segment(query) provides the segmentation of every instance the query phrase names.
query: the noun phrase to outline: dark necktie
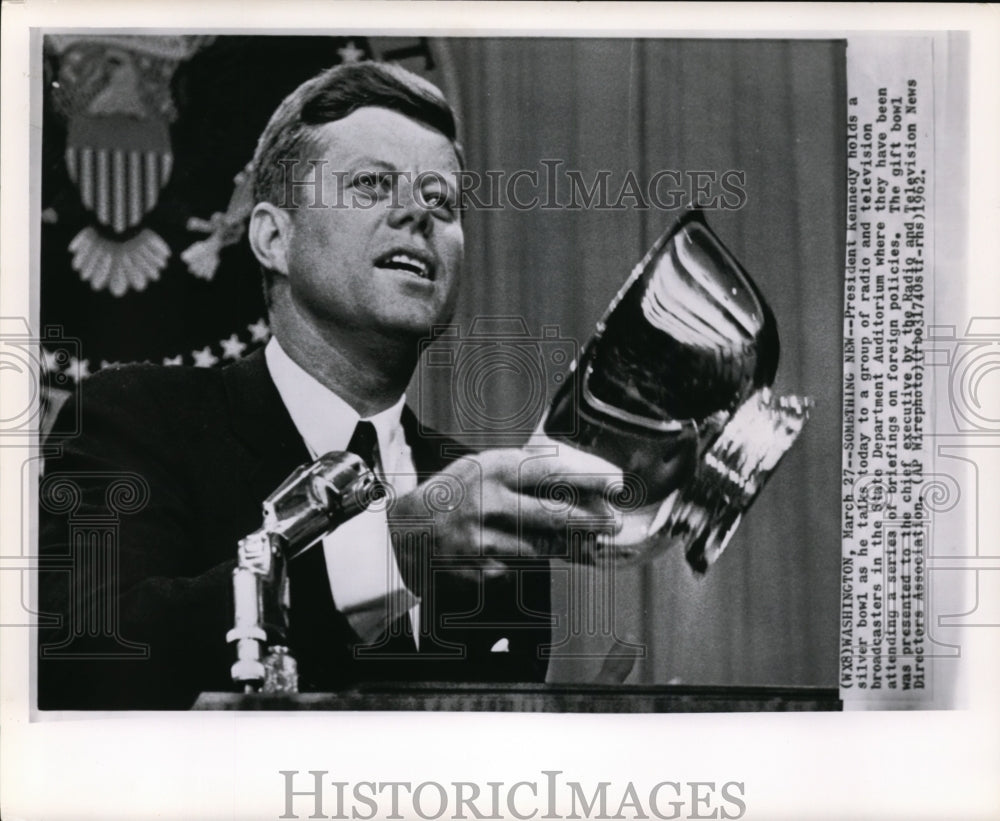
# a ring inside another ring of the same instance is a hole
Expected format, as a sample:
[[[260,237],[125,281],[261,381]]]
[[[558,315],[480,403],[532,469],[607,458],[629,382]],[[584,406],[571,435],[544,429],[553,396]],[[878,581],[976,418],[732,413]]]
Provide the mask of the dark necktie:
[[[362,458],[372,471],[376,473],[376,466],[378,459],[378,443],[376,429],[370,421],[359,420],[346,449]]]
[[[359,420],[346,450],[360,456],[376,476],[376,481],[371,491],[371,500],[375,501],[384,497],[385,490],[382,484],[378,479],[378,472],[376,466],[379,460],[379,450],[376,429],[371,421]]]

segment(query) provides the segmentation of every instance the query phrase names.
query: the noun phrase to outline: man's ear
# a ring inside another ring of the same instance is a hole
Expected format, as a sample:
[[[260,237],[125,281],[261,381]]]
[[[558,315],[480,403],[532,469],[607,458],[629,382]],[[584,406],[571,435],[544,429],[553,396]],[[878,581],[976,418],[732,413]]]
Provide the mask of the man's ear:
[[[260,202],[254,208],[249,219],[248,232],[248,240],[255,256],[263,267],[283,275],[288,275],[288,249],[293,229],[292,221],[289,212],[268,202]]]

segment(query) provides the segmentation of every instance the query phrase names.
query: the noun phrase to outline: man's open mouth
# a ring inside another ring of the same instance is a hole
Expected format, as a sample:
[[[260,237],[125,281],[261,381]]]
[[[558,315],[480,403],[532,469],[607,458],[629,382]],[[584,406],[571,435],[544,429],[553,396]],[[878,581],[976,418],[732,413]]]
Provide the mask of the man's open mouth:
[[[394,270],[410,274],[426,280],[434,281],[435,267],[433,260],[425,254],[415,251],[394,250],[382,255],[376,259],[375,264],[378,268]]]

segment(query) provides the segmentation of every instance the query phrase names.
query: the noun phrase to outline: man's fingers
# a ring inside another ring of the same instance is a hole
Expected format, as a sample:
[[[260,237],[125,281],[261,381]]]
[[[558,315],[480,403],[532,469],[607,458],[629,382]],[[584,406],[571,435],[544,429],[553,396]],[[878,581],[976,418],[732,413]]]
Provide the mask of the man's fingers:
[[[612,506],[600,498],[582,499],[573,489],[555,488],[551,494],[545,493],[534,495],[520,494],[506,488],[498,488],[492,496],[490,509],[483,510],[483,524],[530,539],[539,536],[564,538],[570,527],[579,530],[584,523],[593,523],[600,531],[609,528],[616,532],[620,529],[621,519]]]
[[[596,456],[565,446],[560,448],[558,454],[541,456],[521,451],[522,460],[519,470],[519,478],[523,489],[541,486],[556,479],[561,479],[570,482],[584,493],[599,495],[606,493],[609,487],[622,481],[622,470],[611,463]]]
[[[564,505],[553,507],[551,503],[535,497],[517,494],[506,490],[495,497],[500,506],[484,514],[485,530],[493,532],[492,548],[485,551],[493,555],[506,553],[523,558],[527,556],[559,558],[580,563],[593,563],[602,536],[620,531],[622,520],[607,513],[596,514],[586,508]],[[488,538],[484,537],[484,545],[491,544]],[[503,545],[510,545],[505,551]]]
[[[620,491],[623,481],[623,473],[618,467],[600,458],[569,447],[562,447],[557,454],[540,455],[529,451],[512,449],[489,451],[480,454],[485,472],[517,493],[547,497],[555,501],[577,503],[602,498],[610,498]]]
[[[519,538],[515,532],[491,527],[483,527],[478,553],[467,553],[464,558],[469,559],[479,568],[488,571],[499,566],[504,568],[524,562],[537,560],[540,555],[533,544]]]

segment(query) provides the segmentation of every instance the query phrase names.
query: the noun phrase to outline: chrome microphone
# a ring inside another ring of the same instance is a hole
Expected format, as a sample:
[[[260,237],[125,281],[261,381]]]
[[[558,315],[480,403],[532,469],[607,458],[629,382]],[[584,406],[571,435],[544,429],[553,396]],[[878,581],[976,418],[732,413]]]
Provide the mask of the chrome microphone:
[[[618,504],[624,519],[620,533],[598,539],[598,550],[622,561],[649,558],[672,546],[681,546],[691,566],[702,572],[721,554],[742,517],[804,425],[811,402],[797,396],[775,397],[771,392],[779,357],[779,339],[774,315],[753,281],[708,225],[701,210],[689,210],[660,237],[620,289],[553,400],[539,430],[551,439],[596,455],[622,469],[626,485]]]
[[[237,660],[231,668],[232,681],[246,692],[297,692],[297,665],[287,646],[288,610],[289,606],[287,564],[341,524],[361,512],[382,493],[376,477],[360,456],[350,452],[331,452],[311,463],[300,466],[263,502],[263,526],[239,541],[237,568],[233,570],[234,626],[227,634],[227,642],[236,644]]]

